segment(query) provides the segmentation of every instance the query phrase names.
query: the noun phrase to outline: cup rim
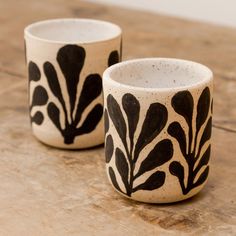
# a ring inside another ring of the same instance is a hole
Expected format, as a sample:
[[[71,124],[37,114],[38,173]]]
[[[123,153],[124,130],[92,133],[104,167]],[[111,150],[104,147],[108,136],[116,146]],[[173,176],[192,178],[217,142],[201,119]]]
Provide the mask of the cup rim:
[[[91,44],[104,42],[112,40],[120,36],[122,33],[121,27],[111,22],[107,21],[100,20],[88,18],[56,18],[54,19],[50,19],[38,21],[28,25],[24,28],[24,38],[26,39],[27,37],[38,41],[46,43],[59,44]],[[59,23],[62,22],[88,22],[100,24],[104,24],[104,25],[109,27],[115,31],[114,35],[108,37],[104,37],[104,39],[87,40],[81,41],[83,40],[57,40],[49,39],[34,35],[31,31],[34,28],[41,25],[46,25],[52,23]]]
[[[213,73],[211,69],[210,69],[206,66],[200,63],[194,61],[176,58],[154,57],[150,57],[152,58],[140,58],[132,59],[121,62],[120,62],[109,67],[104,71],[103,76],[103,83],[109,82],[111,85],[116,87],[135,90],[138,91],[144,91],[149,92],[147,91],[153,92],[157,91],[162,92],[176,91],[185,90],[191,90],[207,84],[212,81],[213,81]],[[111,73],[119,68],[136,63],[140,63],[149,61],[151,63],[159,61],[164,61],[162,60],[173,62],[186,63],[184,64],[188,63],[189,65],[200,66],[201,69],[205,70],[205,78],[200,81],[188,85],[171,87],[144,87],[131,85],[124,83],[119,82],[111,78]]]

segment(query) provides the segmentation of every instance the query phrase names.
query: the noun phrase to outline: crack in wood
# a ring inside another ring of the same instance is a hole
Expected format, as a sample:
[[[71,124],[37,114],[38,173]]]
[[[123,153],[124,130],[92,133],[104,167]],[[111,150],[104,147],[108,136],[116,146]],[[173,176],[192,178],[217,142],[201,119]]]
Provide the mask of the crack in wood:
[[[224,127],[219,125],[213,124],[212,126],[217,129],[223,130],[227,132],[236,133],[236,130]]]
[[[10,71],[2,68],[0,68],[0,72],[1,72],[14,77],[25,78],[25,76],[21,74]]]
[[[217,75],[215,76],[221,79],[233,82],[236,82],[236,75],[235,77],[221,74],[222,73],[218,73],[214,74]]]

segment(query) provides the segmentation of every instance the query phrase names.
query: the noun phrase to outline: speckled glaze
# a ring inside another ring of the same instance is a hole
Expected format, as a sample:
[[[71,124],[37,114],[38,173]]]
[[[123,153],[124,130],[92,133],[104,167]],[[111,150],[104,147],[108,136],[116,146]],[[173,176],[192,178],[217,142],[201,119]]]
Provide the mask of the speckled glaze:
[[[162,58],[149,58],[132,60],[116,64],[107,69],[103,75],[104,103],[105,129],[105,145],[106,165],[108,177],[113,186],[117,191],[125,196],[135,200],[151,203],[169,203],[184,200],[198,193],[204,186],[208,177],[209,169],[212,110],[213,74],[207,67],[198,63],[178,59]]]
[[[98,145],[104,142],[102,86],[102,74],[106,68],[120,61],[121,55],[121,31],[120,27],[111,23],[107,22],[89,19],[54,19],[35,23],[25,28],[25,42],[26,56],[29,78],[29,97],[30,115],[33,134],[41,141],[46,144],[56,147],[70,149],[86,148]]]

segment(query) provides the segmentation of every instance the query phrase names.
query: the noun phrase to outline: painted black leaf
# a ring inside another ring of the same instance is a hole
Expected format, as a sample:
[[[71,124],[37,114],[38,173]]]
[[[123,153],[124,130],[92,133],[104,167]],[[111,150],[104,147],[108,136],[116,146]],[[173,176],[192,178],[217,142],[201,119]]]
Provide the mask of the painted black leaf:
[[[181,186],[184,182],[184,168],[181,164],[180,162],[174,161],[170,164],[169,169],[171,174],[177,177],[178,177],[179,181],[181,184]],[[182,189],[183,191],[183,188]]]
[[[168,128],[168,133],[178,141],[181,151],[184,154],[186,154],[186,138],[185,133],[183,129],[179,123],[180,122],[174,122],[170,124]]]
[[[48,96],[47,92],[44,87],[43,87],[39,85],[40,86],[38,86],[34,89],[33,94],[31,108],[34,106],[39,106],[46,105],[46,104],[48,100]]]
[[[41,125],[42,124],[44,120],[44,117],[42,113],[43,112],[37,111],[33,117],[31,117],[31,123],[36,123],[37,125]]]
[[[166,174],[165,176],[165,172],[159,171],[157,171],[148,178],[144,183],[139,185],[133,189],[133,192],[135,192],[139,190],[147,190],[149,191],[154,190],[159,188],[164,185]]]
[[[128,93],[124,95],[122,99],[122,105],[125,112],[127,116],[128,120],[129,133],[130,141],[133,142],[134,134],[135,131],[138,123],[139,118],[140,106],[139,102],[132,94]],[[133,145],[132,143],[131,145]]]
[[[117,102],[111,94],[109,94],[107,98],[107,104],[109,115],[120,137],[124,145],[127,146],[126,142],[126,138],[127,130],[124,118],[121,111],[119,104]]]
[[[80,135],[92,132],[96,127],[101,119],[103,114],[103,108],[101,104],[97,104],[90,112],[87,116],[83,123],[81,127],[80,127],[75,131],[75,135]]]
[[[75,105],[77,90],[77,86],[80,78],[80,74],[84,64],[85,58],[85,53],[86,55],[84,48],[77,45],[67,45],[59,49],[57,56],[57,60],[62,72],[63,73],[66,80],[66,83],[70,101],[71,111],[72,115]]]
[[[58,78],[56,71],[53,65],[49,62],[45,62],[44,65],[44,72],[46,76],[50,89],[54,95],[56,97],[57,97],[60,102],[65,109],[65,103],[63,98],[61,89]]]
[[[108,172],[113,185],[117,190],[123,193],[123,192],[120,188],[117,182],[115,174],[113,169],[111,168],[113,167],[109,167]]]
[[[109,56],[108,62],[108,66],[111,66],[119,62],[119,54],[117,50],[113,51],[112,51]]]
[[[211,147],[211,145],[209,145],[209,146],[201,158],[197,166],[194,171],[194,175],[196,175],[204,165],[207,165],[210,159]]]
[[[36,63],[35,63],[31,61],[30,61],[28,65],[28,69],[29,81],[39,81],[41,77],[41,74],[39,69]]]
[[[107,111],[107,109],[105,109],[104,114],[104,120],[105,134],[108,132],[109,128],[109,119]]]
[[[127,191],[128,193],[129,191],[128,181],[129,169],[128,164],[124,154],[121,149],[117,148],[116,147],[115,156],[115,161],[117,169],[119,173],[124,184]]]
[[[165,139],[156,144],[156,145],[148,155],[143,161],[140,166],[138,173],[135,175],[135,179],[136,178],[140,176],[144,173],[162,165],[167,162],[172,158],[173,154],[173,146],[172,142],[168,139]]]
[[[51,119],[54,124],[58,129],[59,130],[62,132],[62,130],[60,122],[60,111],[56,105],[52,102],[50,102],[47,107],[47,110],[49,118]]]
[[[204,122],[205,122],[209,112],[210,104],[210,91],[208,87],[206,87],[203,91],[198,101],[197,108],[197,114],[196,123],[197,133]]]
[[[205,182],[208,176],[209,172],[209,166],[207,166],[198,179],[193,185],[194,187],[198,187],[199,186]]]
[[[102,80],[100,75],[98,74],[89,74],[91,75],[87,76],[83,85],[79,100],[77,107],[77,109],[75,119],[75,124],[77,124],[80,120],[83,112],[87,106],[101,94],[102,90]]]
[[[189,127],[191,127],[192,122],[193,110],[193,98],[190,92],[186,90],[187,91],[183,91],[176,93],[172,99],[172,105],[175,111],[179,114],[184,117]]]
[[[146,114],[146,116],[144,122],[142,126],[142,129],[137,141],[135,148],[134,156],[134,160],[136,161],[141,150],[148,144],[159,134],[166,124],[168,115],[167,110],[165,106],[159,103],[155,103],[151,104]]]
[[[202,148],[205,143],[211,138],[212,124],[212,118],[211,116],[208,120],[208,121],[204,130],[202,136],[200,140],[199,146],[199,150],[198,155],[199,155]]]
[[[210,157],[210,145],[203,155],[199,161],[200,154],[201,156],[201,151],[206,142],[210,139],[211,135],[212,118],[209,118],[207,122],[206,122],[209,112],[212,108],[210,91],[208,87],[206,87],[201,94],[198,100],[197,105],[196,128],[194,138],[193,135],[192,125],[193,119],[193,99],[191,94],[187,91],[177,93],[172,99],[172,105],[175,111],[179,114],[184,117],[189,127],[188,138],[188,151],[186,151],[186,136],[181,126],[177,122],[173,122],[168,129],[168,133],[178,141],[180,145],[181,152],[182,152],[188,166],[188,177],[186,183],[186,187],[184,181],[184,167],[180,163],[175,161],[171,163],[169,167],[170,173],[178,177],[182,190],[184,195],[188,194],[192,189],[204,183],[207,177],[209,169],[207,167],[196,182],[194,184],[194,180],[198,174],[202,167],[208,165]],[[198,137],[199,132],[201,128],[206,123],[201,137]],[[193,151],[191,147],[193,143],[194,144]],[[199,145],[196,143],[200,139]],[[196,164],[199,159],[198,165]]]
[[[112,136],[110,135],[108,135],[106,139],[105,147],[105,151],[106,163],[109,163],[112,157],[114,149],[114,145]]]

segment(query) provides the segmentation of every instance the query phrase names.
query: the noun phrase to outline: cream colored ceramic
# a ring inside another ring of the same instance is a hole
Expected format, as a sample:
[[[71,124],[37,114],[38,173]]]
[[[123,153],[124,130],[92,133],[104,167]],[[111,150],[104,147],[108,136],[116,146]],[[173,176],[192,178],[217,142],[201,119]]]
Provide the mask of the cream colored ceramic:
[[[213,74],[207,67],[194,62],[176,59],[160,58],[151,58],[149,59],[138,59],[119,63],[107,69],[103,75],[105,129],[106,135],[105,149],[107,173],[111,183],[116,190],[125,196],[135,200],[152,203],[169,203],[186,199],[198,193],[204,186],[208,178],[211,141],[212,104]]]
[[[71,149],[92,147],[103,143],[104,132],[103,131],[103,121],[102,117],[103,111],[102,88],[102,74],[107,67],[120,61],[121,49],[121,30],[117,25],[107,22],[89,19],[54,19],[35,23],[25,28],[25,36],[27,64],[29,75],[29,96],[30,112],[33,134],[41,141],[52,146]]]

